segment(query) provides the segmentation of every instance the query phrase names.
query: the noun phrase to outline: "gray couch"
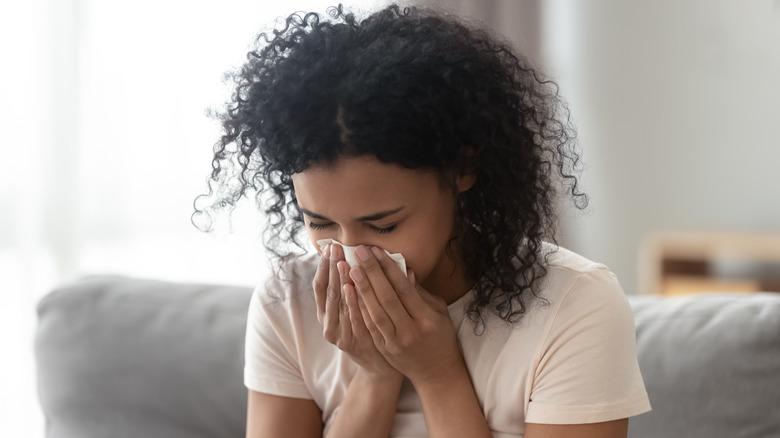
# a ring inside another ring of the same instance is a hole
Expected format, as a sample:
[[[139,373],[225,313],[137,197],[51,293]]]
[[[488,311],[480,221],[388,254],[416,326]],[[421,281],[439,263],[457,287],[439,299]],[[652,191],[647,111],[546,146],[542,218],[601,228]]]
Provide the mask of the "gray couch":
[[[213,285],[182,284],[115,277],[92,277],[54,291],[39,302],[39,322],[35,346],[37,358],[40,403],[46,418],[46,436],[50,438],[116,438],[239,437],[245,435],[246,391],[242,384],[243,342],[250,288]],[[671,437],[701,438],[780,437],[780,294],[764,293],[747,295],[725,294],[675,298],[647,296],[630,297],[636,320],[639,361],[654,411],[630,420],[630,438]]]

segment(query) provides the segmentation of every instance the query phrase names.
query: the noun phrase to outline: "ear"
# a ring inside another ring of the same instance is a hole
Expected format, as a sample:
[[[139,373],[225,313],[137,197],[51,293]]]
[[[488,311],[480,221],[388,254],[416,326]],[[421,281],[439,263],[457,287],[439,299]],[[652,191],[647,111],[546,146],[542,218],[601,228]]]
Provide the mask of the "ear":
[[[476,175],[473,173],[465,173],[467,174],[462,174],[457,177],[456,182],[456,186],[459,193],[465,192],[472,188],[476,181]]]

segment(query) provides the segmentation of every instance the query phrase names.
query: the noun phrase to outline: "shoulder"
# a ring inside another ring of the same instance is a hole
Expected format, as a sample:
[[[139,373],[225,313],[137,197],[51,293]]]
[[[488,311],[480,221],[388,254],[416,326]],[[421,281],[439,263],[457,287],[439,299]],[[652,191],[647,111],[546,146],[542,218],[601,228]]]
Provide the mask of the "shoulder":
[[[613,301],[617,303],[627,302],[624,292],[615,274],[603,264],[592,261],[570,250],[560,247],[549,254],[547,261],[547,276],[540,295],[553,302],[569,303],[581,301],[601,302],[608,301]]]
[[[287,303],[313,297],[311,283],[317,268],[318,256],[315,252],[301,255],[291,255],[280,260],[278,265],[268,270],[255,289],[254,298],[258,303],[266,306]]]
[[[593,423],[628,417],[648,410],[649,406],[636,356],[634,319],[630,306],[617,278],[606,266],[561,248],[548,257],[548,279],[541,295],[550,302],[546,312],[542,312],[541,331],[532,366],[534,378],[526,421],[533,423]]]
[[[547,347],[564,344],[575,339],[580,346],[588,345],[587,339],[593,347],[602,342],[625,344],[626,350],[633,350],[634,328],[633,314],[627,298],[616,276],[603,264],[594,262],[569,250],[560,248],[548,258],[548,277],[545,285],[540,294],[549,304],[545,317],[544,344]]]
[[[547,274],[538,293],[540,304],[534,308],[534,316],[544,328],[542,338],[552,342],[563,334],[579,337],[584,336],[606,340],[613,338],[621,333],[633,336],[634,328],[633,314],[627,298],[616,276],[603,264],[595,262],[564,248],[556,248],[547,257]]]
[[[290,352],[295,351],[300,340],[288,335],[293,333],[297,336],[306,336],[317,333],[321,339],[320,329],[316,315],[316,304],[311,284],[316,267],[317,257],[315,253],[284,258],[276,269],[269,269],[264,280],[259,283],[252,295],[248,313],[248,333],[252,333],[257,343],[261,337],[266,344],[272,344],[280,341],[286,343],[286,347]],[[248,336],[246,345],[250,345]]]
[[[550,274],[555,275],[577,275],[590,274],[596,272],[606,272],[614,276],[604,264],[596,262],[563,247],[556,247],[550,244],[545,244],[545,248],[548,254],[547,259],[547,265]]]

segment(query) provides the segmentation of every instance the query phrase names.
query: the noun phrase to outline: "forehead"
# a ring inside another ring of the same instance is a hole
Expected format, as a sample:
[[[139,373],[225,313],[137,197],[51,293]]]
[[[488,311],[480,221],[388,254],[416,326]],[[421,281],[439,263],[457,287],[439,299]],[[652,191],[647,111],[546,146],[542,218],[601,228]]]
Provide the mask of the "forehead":
[[[394,164],[383,163],[372,156],[340,158],[329,164],[315,164],[303,171],[292,176],[298,202],[301,207],[329,218],[337,213],[347,213],[358,216],[396,208],[418,202],[423,198],[443,194],[439,176],[437,172],[408,169]]]

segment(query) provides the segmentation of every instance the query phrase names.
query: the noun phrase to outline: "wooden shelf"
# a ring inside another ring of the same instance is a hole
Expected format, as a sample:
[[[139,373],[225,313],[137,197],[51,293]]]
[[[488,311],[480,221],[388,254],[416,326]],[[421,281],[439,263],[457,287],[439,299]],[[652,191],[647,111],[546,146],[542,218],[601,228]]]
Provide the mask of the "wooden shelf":
[[[659,232],[648,236],[641,247],[639,272],[640,280],[640,293],[657,293],[673,295],[706,292],[731,292],[780,291],[780,233],[767,235],[676,232]]]

